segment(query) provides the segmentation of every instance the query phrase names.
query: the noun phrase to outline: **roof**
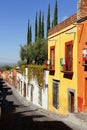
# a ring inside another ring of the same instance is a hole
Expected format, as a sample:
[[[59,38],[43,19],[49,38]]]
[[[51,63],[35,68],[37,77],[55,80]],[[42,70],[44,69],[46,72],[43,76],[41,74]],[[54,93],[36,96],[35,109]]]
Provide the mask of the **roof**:
[[[76,22],[77,22],[77,13],[74,14],[70,17],[65,20],[59,24],[50,29],[49,28],[48,35],[49,36],[55,33],[60,31],[65,28]]]

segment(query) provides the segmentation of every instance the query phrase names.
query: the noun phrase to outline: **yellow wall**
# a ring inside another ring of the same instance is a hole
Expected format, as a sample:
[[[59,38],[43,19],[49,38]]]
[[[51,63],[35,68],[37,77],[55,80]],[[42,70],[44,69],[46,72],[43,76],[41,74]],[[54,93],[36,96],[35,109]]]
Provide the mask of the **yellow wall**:
[[[48,59],[50,59],[50,46],[56,45],[55,46],[55,73],[56,74],[52,75],[49,74],[48,81],[48,106],[49,110],[51,110],[58,113],[67,114],[68,112],[68,88],[74,89],[75,91],[75,112],[77,109],[77,30],[75,25],[72,25],[68,27],[59,32],[52,35],[48,37]],[[73,44],[73,74],[72,79],[62,77],[64,76],[64,73],[61,72],[60,62],[60,58],[64,58],[65,56],[65,42],[71,41],[72,39],[74,43]],[[53,107],[52,102],[53,95],[52,94],[52,87],[53,79],[55,79],[60,80],[59,89],[59,108],[57,109]],[[70,32],[70,30],[74,32],[72,33],[71,34]],[[70,34],[66,34],[67,31]]]

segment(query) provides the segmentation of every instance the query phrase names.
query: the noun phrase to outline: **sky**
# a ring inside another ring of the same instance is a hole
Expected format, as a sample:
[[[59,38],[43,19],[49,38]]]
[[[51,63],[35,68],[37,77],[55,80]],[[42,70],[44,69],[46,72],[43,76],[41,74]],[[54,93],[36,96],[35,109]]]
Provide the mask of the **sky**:
[[[48,8],[48,4],[50,4],[50,9],[51,19],[53,19],[55,3],[56,0],[0,0],[0,63],[17,63],[20,59],[20,45],[22,45],[26,44],[27,40],[27,36],[28,20],[29,20],[32,27],[32,36],[34,41],[34,30],[35,22],[36,12],[40,13],[38,12],[41,10],[44,14],[44,24],[46,27],[46,23]],[[69,17],[75,13],[76,13],[77,9],[77,0],[58,0],[58,23],[62,22],[65,19]]]

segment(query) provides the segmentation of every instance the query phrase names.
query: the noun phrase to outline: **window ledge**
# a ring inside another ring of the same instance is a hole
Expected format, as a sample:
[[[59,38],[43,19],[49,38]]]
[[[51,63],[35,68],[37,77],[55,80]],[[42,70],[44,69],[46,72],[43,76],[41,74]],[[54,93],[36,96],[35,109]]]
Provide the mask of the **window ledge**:
[[[46,68],[46,70],[55,72],[55,69],[53,68]]]
[[[67,74],[72,75],[73,73],[73,71],[65,71],[67,70],[63,71],[65,70],[60,71],[65,74]]]
[[[53,69],[47,69],[50,71],[56,71]]]

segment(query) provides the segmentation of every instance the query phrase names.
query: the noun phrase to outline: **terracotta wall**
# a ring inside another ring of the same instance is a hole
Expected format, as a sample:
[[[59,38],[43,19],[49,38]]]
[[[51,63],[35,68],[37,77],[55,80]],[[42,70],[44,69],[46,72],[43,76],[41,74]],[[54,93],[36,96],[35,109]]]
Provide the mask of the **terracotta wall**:
[[[83,62],[83,50],[86,49],[87,49],[87,43],[86,45],[87,37],[87,28],[86,30],[87,26],[87,20],[84,21],[78,25],[77,29],[78,31],[78,44],[77,42],[78,46],[78,110],[79,112],[84,111],[87,109],[87,103],[86,105],[87,99],[87,95],[86,97],[87,94],[86,88],[87,89],[86,87],[87,85],[86,86],[87,71],[87,66],[86,68],[83,64],[84,60]]]

